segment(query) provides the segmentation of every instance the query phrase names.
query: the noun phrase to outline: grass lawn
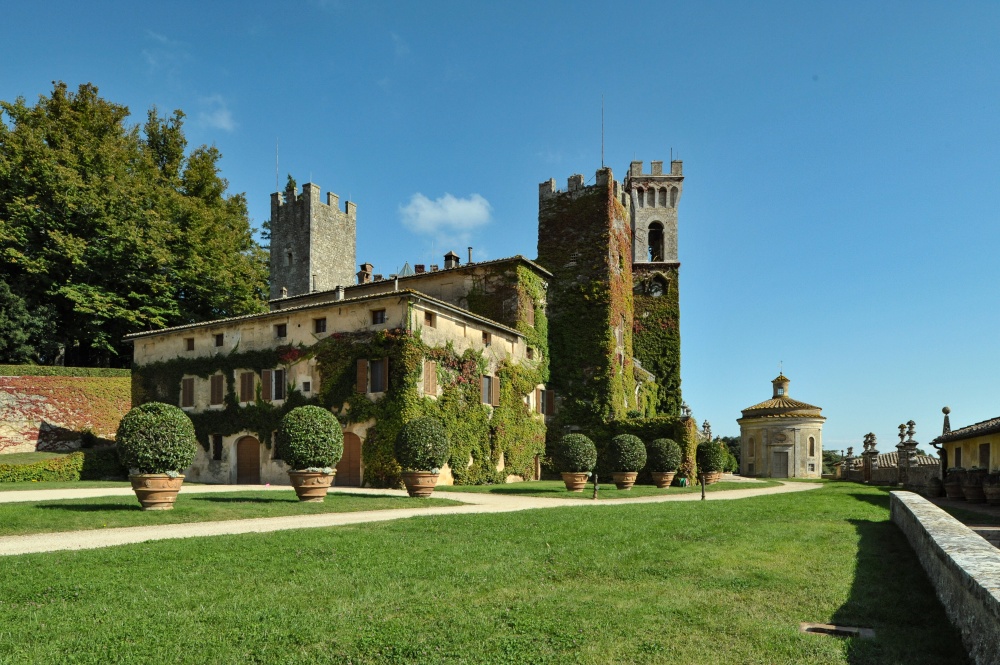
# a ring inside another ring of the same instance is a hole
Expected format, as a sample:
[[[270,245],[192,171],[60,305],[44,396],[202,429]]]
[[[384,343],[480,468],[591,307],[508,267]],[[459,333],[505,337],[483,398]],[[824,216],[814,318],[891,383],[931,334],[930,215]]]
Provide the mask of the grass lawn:
[[[239,519],[356,511],[461,505],[455,501],[434,498],[420,499],[405,497],[331,493],[323,503],[305,503],[298,500],[293,490],[283,491],[245,491],[207,494],[180,494],[172,511],[142,511],[135,496],[117,496],[80,499],[43,501],[35,503],[0,503],[0,536],[19,535],[35,533],[194,522],[234,520]]]
[[[588,484],[582,493],[567,491],[563,481],[535,481],[490,485],[441,486],[435,488],[435,492],[459,492],[500,494],[552,498],[593,499],[593,484]],[[701,493],[700,485],[659,489],[652,485],[636,485],[630,490],[619,491],[609,477],[609,482],[599,482],[598,500],[632,498],[650,496],[661,496],[686,493]],[[781,484],[772,481],[762,482],[749,482],[727,481],[708,485],[705,492],[745,489],[761,489]]]
[[[0,464],[19,465],[31,464],[54,458],[62,457],[71,453],[41,452],[23,452],[19,453],[9,453],[0,455]]]
[[[152,542],[97,550],[0,557],[0,663],[532,663],[863,664],[952,665],[966,663],[958,635],[951,627],[907,541],[889,520],[887,492],[853,484],[829,484],[817,490],[731,501],[586,506],[499,514],[437,516],[333,528]],[[874,627],[876,640],[845,640],[797,632],[800,620]]]
[[[0,482],[0,492],[6,491],[23,490],[71,489],[82,489],[116,487],[132,487],[128,481],[20,481],[16,482]],[[194,484],[185,482],[185,484]]]

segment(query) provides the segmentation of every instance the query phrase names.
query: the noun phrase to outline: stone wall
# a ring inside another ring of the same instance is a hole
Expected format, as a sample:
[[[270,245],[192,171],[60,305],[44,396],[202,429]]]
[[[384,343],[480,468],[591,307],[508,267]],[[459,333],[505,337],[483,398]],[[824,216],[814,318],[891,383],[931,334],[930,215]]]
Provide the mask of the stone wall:
[[[126,377],[17,376],[0,376],[0,453],[44,451],[64,451],[79,448],[83,431],[89,430],[99,437],[112,439],[123,415],[129,410],[131,403],[131,379]]]
[[[995,663],[1000,650],[1000,551],[971,530],[925,499],[911,492],[893,491],[890,502],[891,519],[902,530],[916,553],[951,621],[959,630],[969,654],[975,663],[984,665]]]

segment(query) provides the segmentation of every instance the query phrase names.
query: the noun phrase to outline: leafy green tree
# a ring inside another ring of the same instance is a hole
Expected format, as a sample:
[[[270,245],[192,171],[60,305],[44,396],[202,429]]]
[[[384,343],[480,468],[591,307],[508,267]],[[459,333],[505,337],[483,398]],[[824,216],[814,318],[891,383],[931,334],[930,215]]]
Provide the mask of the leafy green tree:
[[[67,365],[129,366],[132,346],[121,341],[128,333],[214,318],[263,311],[268,267],[263,251],[253,240],[243,195],[225,195],[228,184],[219,174],[219,150],[203,146],[188,153],[181,111],[163,119],[153,107],[142,129],[128,124],[129,108],[100,98],[97,87],[83,83],[74,94],[61,81],[32,107],[22,98],[0,104],[0,277],[30,312],[45,312],[48,321],[29,355],[39,362],[53,362],[52,348],[64,348]]]

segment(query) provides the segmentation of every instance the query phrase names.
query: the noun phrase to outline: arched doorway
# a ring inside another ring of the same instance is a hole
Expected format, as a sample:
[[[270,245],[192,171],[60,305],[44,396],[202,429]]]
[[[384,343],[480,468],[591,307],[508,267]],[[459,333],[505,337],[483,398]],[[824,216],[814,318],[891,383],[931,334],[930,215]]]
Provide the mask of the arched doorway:
[[[245,436],[238,441],[236,447],[236,484],[260,484],[260,442],[252,436]]]
[[[662,262],[664,259],[664,230],[663,225],[659,222],[652,222],[648,228],[648,261],[653,262]]]
[[[359,487],[361,483],[361,440],[355,433],[347,432],[344,436],[344,453],[336,468],[335,485]]]

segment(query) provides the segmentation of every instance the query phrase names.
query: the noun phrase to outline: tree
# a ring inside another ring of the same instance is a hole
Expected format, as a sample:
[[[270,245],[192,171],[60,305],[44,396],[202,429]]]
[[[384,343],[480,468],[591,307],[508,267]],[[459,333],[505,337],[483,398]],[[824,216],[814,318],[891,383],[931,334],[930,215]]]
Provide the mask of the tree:
[[[54,362],[53,348],[64,348],[67,364],[129,366],[132,348],[121,340],[127,333],[264,310],[267,276],[266,256],[252,238],[244,195],[226,195],[228,184],[218,173],[219,150],[202,146],[186,154],[182,111],[162,119],[153,107],[142,130],[127,123],[129,108],[101,99],[95,86],[83,83],[74,94],[60,81],[32,107],[22,98],[0,104],[0,277],[30,313],[45,313],[49,323],[33,333],[37,339],[28,355],[38,362]]]

